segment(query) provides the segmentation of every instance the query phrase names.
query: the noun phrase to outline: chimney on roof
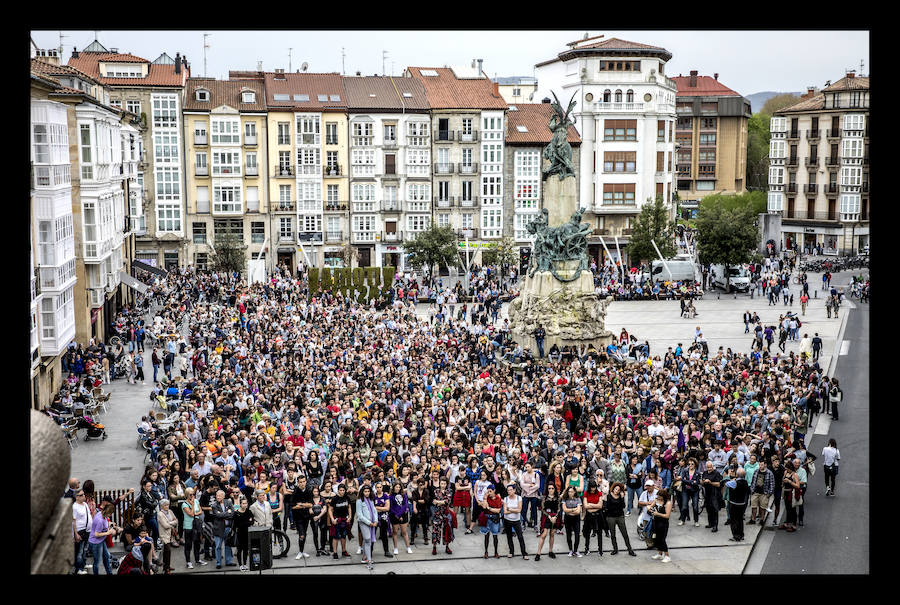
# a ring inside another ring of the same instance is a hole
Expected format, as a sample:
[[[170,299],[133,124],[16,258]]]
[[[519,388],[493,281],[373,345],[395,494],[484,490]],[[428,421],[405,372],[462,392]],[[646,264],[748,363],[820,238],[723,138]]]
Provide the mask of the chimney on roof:
[[[816,92],[816,88],[813,86],[808,86],[807,95],[805,96],[810,97],[814,96]]]
[[[118,48],[114,47],[112,47],[109,49],[111,53],[118,53]]]
[[[542,99],[542,103],[549,104],[551,103],[551,99],[547,97],[546,97]]]
[[[79,57],[78,52],[76,47],[73,47],[71,58],[77,58]]]
[[[175,73],[180,75],[181,71],[181,59],[180,52],[176,52],[175,63]]]
[[[855,77],[855,70],[848,70],[846,73],[846,77],[851,79]]]
[[[482,69],[483,59],[479,59],[477,60],[478,68],[478,76],[480,77],[482,75],[483,71]]]
[[[714,78],[717,82],[719,74],[718,73],[714,73]]]
[[[698,72],[697,70],[694,70],[690,71],[690,81],[689,86],[692,87],[696,87],[697,85],[697,80]]]
[[[263,70],[262,66],[262,62],[263,61],[259,60],[257,62],[257,70],[258,72],[262,72]]]
[[[284,69],[282,68],[276,68],[275,70],[274,79],[279,80],[285,80]]]

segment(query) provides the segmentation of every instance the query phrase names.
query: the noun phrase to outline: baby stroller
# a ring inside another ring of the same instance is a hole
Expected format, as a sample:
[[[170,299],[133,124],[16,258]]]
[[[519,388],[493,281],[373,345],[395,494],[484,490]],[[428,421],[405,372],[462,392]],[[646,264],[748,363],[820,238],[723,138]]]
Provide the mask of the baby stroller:
[[[75,429],[86,429],[86,434],[83,441],[88,441],[92,439],[106,439],[107,435],[104,425],[94,421],[89,417],[81,415],[83,416],[76,416]]]

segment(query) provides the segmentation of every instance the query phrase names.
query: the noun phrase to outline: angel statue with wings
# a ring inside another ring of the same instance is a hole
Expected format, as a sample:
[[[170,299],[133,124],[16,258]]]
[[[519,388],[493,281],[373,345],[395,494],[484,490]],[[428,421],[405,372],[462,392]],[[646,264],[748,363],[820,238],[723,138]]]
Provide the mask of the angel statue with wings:
[[[551,92],[555,100],[551,105],[555,114],[550,118],[549,126],[553,133],[551,141],[543,151],[543,158],[549,160],[550,165],[542,170],[543,180],[554,174],[558,174],[560,180],[575,174],[572,158],[572,149],[567,140],[568,127],[574,124],[574,120],[569,117],[575,105],[574,94],[568,105],[568,109],[564,112],[555,93]]]

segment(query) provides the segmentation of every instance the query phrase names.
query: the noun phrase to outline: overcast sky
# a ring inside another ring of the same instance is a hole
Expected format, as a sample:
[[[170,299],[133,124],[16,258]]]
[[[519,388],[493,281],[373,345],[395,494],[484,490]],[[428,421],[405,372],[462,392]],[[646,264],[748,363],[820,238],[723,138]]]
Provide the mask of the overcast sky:
[[[534,76],[534,64],[555,57],[569,42],[583,38],[586,31],[503,30],[455,31],[410,30],[406,31],[289,31],[255,30],[240,31],[139,30],[133,31],[99,31],[99,41],[105,46],[153,60],[163,51],[174,57],[177,51],[188,56],[193,76],[203,76],[203,33],[209,33],[206,76],[226,79],[229,69],[256,69],[258,60],[265,71],[281,68],[297,71],[305,61],[309,72],[332,72],[400,75],[406,66],[470,65],[473,59],[483,58],[483,68],[489,76]],[[869,74],[869,31],[687,31],[589,30],[589,36],[612,37],[664,47],[674,55],[665,68],[668,76],[686,74],[694,68],[704,75],[719,73],[720,82],[744,95],[765,91],[805,91],[807,86],[822,87],[827,80],[836,81],[851,67],[859,72],[861,59],[865,64],[862,74]],[[95,39],[93,30],[63,31],[63,60],[67,62],[73,46],[81,50]],[[60,42],[59,31],[34,31],[31,36],[40,48],[57,48]]]

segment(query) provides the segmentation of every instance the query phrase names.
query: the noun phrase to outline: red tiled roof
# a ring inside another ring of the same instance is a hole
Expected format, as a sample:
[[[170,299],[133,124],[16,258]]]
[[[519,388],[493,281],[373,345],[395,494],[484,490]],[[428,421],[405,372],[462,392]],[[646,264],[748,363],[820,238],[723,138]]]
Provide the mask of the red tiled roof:
[[[732,90],[714,78],[709,76],[697,76],[696,81],[696,86],[690,87],[690,76],[678,76],[671,79],[676,82],[677,90],[676,97],[689,96],[741,96],[740,94]]]
[[[869,77],[865,76],[849,77],[845,76],[833,84],[823,89],[823,92],[832,92],[850,90],[869,90]]]
[[[458,79],[450,68],[430,68],[408,67],[408,72],[424,85],[428,102],[432,109],[507,109],[507,104],[501,96],[494,91],[494,84],[487,78]],[[423,69],[433,69],[438,76],[424,76],[420,74]]]
[[[288,109],[320,111],[328,109],[347,109],[346,95],[341,75],[334,73],[288,73],[280,74],[277,80],[274,72],[266,72],[265,77],[265,104],[270,109]],[[290,100],[282,101],[273,100],[275,94],[290,94]],[[309,101],[294,101],[294,95],[308,95]],[[319,102],[318,95],[328,95],[328,100]],[[330,98],[336,94],[340,99],[335,101]],[[284,79],[279,79],[283,74]]]
[[[189,69],[182,68],[181,73],[175,73],[175,64],[154,64],[145,59],[130,54],[122,53],[80,52],[78,57],[70,58],[67,64],[83,72],[102,84],[114,86],[183,86],[186,78],[189,74]],[[148,75],[143,78],[111,78],[100,76],[99,62],[120,62],[143,63],[148,64]]]
[[[824,109],[825,105],[825,94],[820,93],[810,97],[808,97],[790,106],[781,109],[775,112],[775,115],[779,115],[782,112],[809,111]]]
[[[184,110],[210,110],[223,105],[227,105],[241,111],[266,111],[265,91],[262,79],[218,80],[206,78],[188,78],[185,83]],[[256,93],[256,103],[242,103],[242,95],[243,89],[249,89]],[[197,101],[195,91],[201,88],[209,91],[210,100],[206,102]]]
[[[426,110],[430,108],[426,95],[424,85],[418,80],[413,78],[373,76],[363,77],[343,77],[342,80],[347,97],[346,101],[351,111],[358,110],[385,110],[389,111],[414,110]],[[411,97],[403,97],[402,93],[410,93]]]
[[[548,144],[553,136],[549,126],[550,119],[553,114],[553,109],[549,103],[524,104],[517,103],[512,105],[506,115],[507,119],[506,144]],[[567,139],[570,144],[580,145],[581,140],[574,126],[568,126]],[[523,126],[527,128],[527,132],[520,132],[517,126]],[[514,105],[516,110],[511,109]]]
[[[623,40],[616,38],[611,38],[582,46],[577,46],[575,50],[594,48],[612,50],[626,50],[639,49],[662,50],[667,50],[661,47],[640,43]]]
[[[67,65],[57,65],[49,63],[39,58],[32,58],[31,63],[31,71],[49,76],[64,75],[70,75],[78,77],[97,83],[95,79],[79,70]]]

